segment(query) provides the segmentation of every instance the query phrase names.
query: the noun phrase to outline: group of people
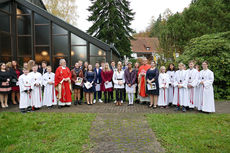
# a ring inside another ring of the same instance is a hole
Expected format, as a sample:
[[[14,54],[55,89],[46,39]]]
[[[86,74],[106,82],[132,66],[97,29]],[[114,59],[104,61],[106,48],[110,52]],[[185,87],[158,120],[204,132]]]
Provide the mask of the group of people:
[[[208,62],[204,61],[202,64],[203,71],[199,71],[199,66],[195,66],[195,61],[190,61],[188,64],[189,67],[186,71],[186,66],[182,63],[178,63],[178,70],[176,71],[174,64],[170,64],[167,70],[165,66],[161,66],[159,71],[154,61],[153,60],[149,66],[147,58],[143,58],[141,67],[137,61],[134,66],[131,62],[127,62],[124,66],[120,60],[117,64],[113,60],[111,64],[102,62],[102,63],[97,62],[94,66],[86,62],[78,61],[71,71],[66,65],[66,61],[63,59],[60,60],[60,65],[53,74],[51,66],[47,66],[47,62],[43,61],[40,68],[33,60],[23,64],[22,72],[19,68],[17,62],[13,61],[9,63],[0,63],[0,99],[2,108],[8,107],[8,96],[10,92],[12,96],[11,98],[14,105],[19,101],[19,107],[22,113],[39,109],[43,106],[50,108],[54,105],[58,105],[60,107],[69,106],[73,103],[75,105],[82,105],[84,96],[85,104],[92,105],[98,102],[103,103],[102,98],[102,92],[104,95],[104,103],[114,102],[116,106],[121,106],[126,99],[126,95],[128,95],[128,106],[134,106],[134,96],[136,103],[145,104],[154,109],[158,107],[165,108],[171,105],[175,106],[178,112],[181,108],[184,113],[188,109],[192,109],[196,108],[200,111],[207,112],[215,112],[214,96],[213,87],[214,75],[212,71],[208,69]],[[114,97],[114,90],[115,92],[115,100]],[[74,95],[72,100],[72,94]]]

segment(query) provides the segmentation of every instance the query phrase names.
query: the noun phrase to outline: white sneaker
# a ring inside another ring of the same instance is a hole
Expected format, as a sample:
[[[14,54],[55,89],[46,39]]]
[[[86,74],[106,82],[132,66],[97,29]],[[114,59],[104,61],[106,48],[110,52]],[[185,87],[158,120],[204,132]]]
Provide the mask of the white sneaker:
[[[115,99],[114,103],[118,102],[116,101]]]
[[[123,100],[121,100],[121,103],[123,103]]]
[[[104,103],[103,102],[100,98],[99,101],[100,103]]]
[[[94,99],[93,103],[95,104],[96,103],[96,99]]]

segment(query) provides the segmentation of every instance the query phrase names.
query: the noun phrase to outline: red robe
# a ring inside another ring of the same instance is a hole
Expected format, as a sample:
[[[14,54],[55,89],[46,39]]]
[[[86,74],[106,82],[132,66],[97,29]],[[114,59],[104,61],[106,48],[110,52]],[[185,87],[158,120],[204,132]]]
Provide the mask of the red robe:
[[[143,65],[139,67],[138,74],[138,78],[140,78],[139,82],[138,80],[139,84],[139,95],[142,97],[148,97],[148,95],[146,93],[146,77],[144,76],[140,76],[140,72],[141,74],[142,72],[146,74],[147,71],[151,66],[147,64],[145,65]]]
[[[69,68],[67,66],[66,69],[63,69],[62,66],[60,66],[56,69],[55,76],[55,87],[58,86],[59,83],[65,78],[69,78],[71,81],[71,72]],[[69,102],[73,102],[72,101],[71,93],[72,95],[70,88],[69,81],[63,81],[62,84],[62,88],[61,97],[60,101],[63,103]],[[58,91],[56,89],[56,95],[58,95]]]
[[[113,71],[112,70],[110,71],[103,71],[102,69],[101,74],[102,81],[101,86],[101,91],[102,91],[106,92],[104,91],[108,92],[106,91],[111,92],[113,91],[113,88],[111,88],[105,89],[105,87],[104,83],[107,81],[111,82],[112,80],[113,75]]]

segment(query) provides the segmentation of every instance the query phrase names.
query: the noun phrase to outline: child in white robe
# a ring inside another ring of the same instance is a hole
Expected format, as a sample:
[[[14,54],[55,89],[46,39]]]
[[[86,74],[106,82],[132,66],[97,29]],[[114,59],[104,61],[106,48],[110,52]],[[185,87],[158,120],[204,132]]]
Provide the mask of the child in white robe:
[[[168,74],[170,79],[168,91],[168,98],[167,101],[168,99],[168,104],[171,105],[173,101],[174,93],[174,85],[175,71],[175,67],[173,63],[171,63],[168,68],[167,73]]]
[[[160,74],[158,79],[159,81],[159,93],[158,102],[158,106],[162,106],[166,107],[168,104],[168,90],[170,79],[169,80],[169,76],[166,72],[165,74],[166,70],[167,69],[163,66],[161,66],[160,70]]]
[[[180,106],[182,106],[182,111],[185,112],[186,112],[186,106],[187,108],[189,104],[188,101],[189,101],[188,98],[187,81],[188,83],[187,78],[187,74],[185,69],[184,71],[184,65],[185,64],[181,63],[179,65],[179,69],[180,70],[176,71],[175,75],[174,86],[175,87],[174,90],[175,90],[174,94],[173,105],[176,105],[176,109],[177,111],[180,110]]]
[[[31,86],[31,79],[29,75],[29,70],[25,68],[23,69],[23,73],[20,77],[19,75],[19,80],[20,94],[20,98],[19,109],[20,109],[22,113],[26,113],[26,112],[31,110],[31,89],[32,91]]]
[[[203,70],[200,73],[199,82],[201,86],[200,105],[200,109],[204,112],[209,112],[207,113],[214,112],[215,112],[214,92],[213,89],[214,75],[212,71],[208,69],[208,65],[207,61],[206,61],[202,63]]]
[[[53,105],[57,105],[56,95],[55,91],[54,82],[55,75],[52,71],[51,73],[52,69],[51,66],[47,66],[47,71],[43,76],[43,78],[42,82],[44,86],[44,92],[43,101],[43,105],[49,107],[47,108],[51,108]]]
[[[188,90],[189,106],[189,108],[195,108],[195,106],[197,106],[195,97],[199,95],[196,95],[197,86],[198,82],[198,71],[194,68],[195,62],[196,61],[190,61],[189,64],[189,69],[187,71],[187,76],[188,84],[187,82],[188,86],[187,84]]]
[[[42,84],[42,77],[41,73],[37,72],[38,66],[36,65],[35,64],[32,68],[33,71],[29,73],[29,74],[31,78],[31,83],[32,93],[31,91],[32,99],[32,110],[39,109],[42,105],[42,88],[41,90]]]

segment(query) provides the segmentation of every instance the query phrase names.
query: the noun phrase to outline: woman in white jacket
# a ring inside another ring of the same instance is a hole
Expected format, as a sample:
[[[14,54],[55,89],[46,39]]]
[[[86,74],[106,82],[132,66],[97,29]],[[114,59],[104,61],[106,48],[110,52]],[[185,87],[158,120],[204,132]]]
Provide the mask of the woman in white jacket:
[[[199,82],[201,86],[200,103],[200,109],[204,112],[209,112],[207,113],[214,112],[215,112],[214,92],[213,89],[214,75],[212,71],[208,69],[208,62],[206,61],[205,60],[202,64],[203,69],[200,73],[199,80]]]
[[[122,69],[122,65],[120,64],[118,64],[117,69],[118,70],[114,71],[113,76],[114,88],[116,92],[116,106],[119,106],[117,105],[121,106],[121,101],[124,99],[121,97],[125,97],[123,96],[124,92],[124,88],[125,80],[124,71]]]
[[[158,106],[161,106],[162,108],[167,106],[168,104],[168,91],[170,79],[169,80],[169,76],[166,72],[165,74],[166,70],[165,66],[161,66],[160,70],[160,74],[158,79],[159,81],[159,93],[158,102]]]

